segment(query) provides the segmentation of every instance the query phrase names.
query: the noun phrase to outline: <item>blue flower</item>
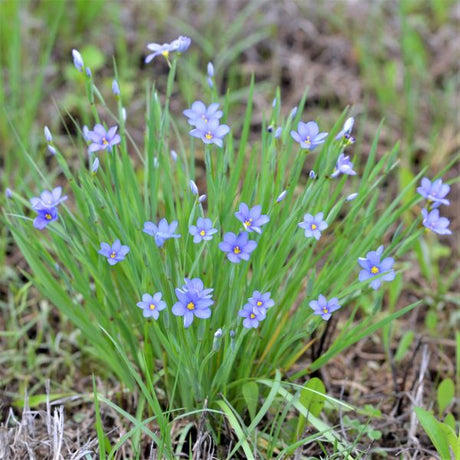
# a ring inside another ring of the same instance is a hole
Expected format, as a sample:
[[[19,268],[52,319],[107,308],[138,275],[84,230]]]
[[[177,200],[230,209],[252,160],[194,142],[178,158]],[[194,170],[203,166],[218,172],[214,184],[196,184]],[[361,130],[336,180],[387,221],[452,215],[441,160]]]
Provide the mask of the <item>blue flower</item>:
[[[183,113],[188,119],[188,123],[193,126],[196,126],[198,121],[203,121],[207,123],[213,120],[219,120],[223,116],[223,112],[219,110],[219,103],[211,103],[208,107],[201,101],[195,101],[190,108],[183,111]]]
[[[147,45],[147,48],[152,51],[154,51],[145,58],[145,63],[150,63],[157,55],[163,55],[168,61],[170,52],[175,52],[182,53],[186,51],[189,47],[191,43],[191,39],[188,37],[180,36],[174,40],[170,43],[165,43],[161,45],[156,43],[151,43]]]
[[[309,302],[309,306],[313,309],[315,315],[319,315],[325,320],[329,320],[331,316],[331,313],[341,308],[338,302],[338,299],[334,297],[328,301],[325,296],[319,295],[319,299]]]
[[[243,309],[238,312],[238,316],[245,318],[243,321],[243,327],[250,329],[251,328],[257,328],[260,321],[264,320],[266,316],[266,309],[259,309],[256,311],[253,305],[248,303],[243,306]]]
[[[248,302],[253,308],[256,313],[262,310],[266,311],[275,305],[275,302],[271,298],[271,292],[262,293],[256,290],[252,293],[252,297],[248,298]]]
[[[351,132],[354,124],[354,118],[350,116],[345,122],[342,129],[337,135],[334,139],[339,140],[343,139],[344,140],[346,145],[349,145],[354,143],[355,141],[354,137],[351,136]]]
[[[119,96],[120,94],[120,90],[118,82],[114,79],[112,83],[112,91],[115,96]]]
[[[210,218],[203,218],[199,217],[197,220],[197,225],[190,225],[189,230],[190,234],[194,237],[193,240],[194,243],[199,243],[204,240],[207,241],[212,239],[212,235],[216,233],[217,229],[213,228],[213,224]]]
[[[173,50],[178,53],[183,53],[187,51],[190,46],[191,42],[190,38],[186,36],[180,36],[172,42],[171,43]]]
[[[319,133],[319,128],[316,122],[312,121],[305,123],[300,121],[297,127],[297,131],[291,131],[291,135],[294,140],[299,143],[301,148],[309,150],[312,150],[320,144],[324,143],[328,133],[325,132]]]
[[[77,70],[81,72],[84,66],[84,63],[82,58],[81,55],[78,50],[74,49],[72,50],[72,54],[74,65],[75,66]]]
[[[327,228],[328,224],[323,219],[323,213],[321,212],[314,216],[310,214],[304,214],[304,222],[298,224],[298,226],[304,229],[305,233],[305,237],[313,237],[317,240],[319,240],[321,236],[321,232]]]
[[[212,62],[208,62],[207,67],[207,74],[210,78],[214,77],[214,67]]]
[[[359,265],[364,269],[359,272],[359,281],[362,282],[371,279],[371,287],[375,290],[379,288],[382,281],[392,281],[395,277],[395,273],[393,269],[394,259],[390,257],[380,260],[385,246],[381,246],[375,251],[371,251],[367,253],[366,258],[359,258],[358,261]],[[379,279],[374,277],[379,276]]]
[[[195,129],[191,130],[189,134],[194,137],[199,138],[206,144],[215,144],[219,147],[223,147],[223,142],[222,140],[225,135],[227,135],[230,130],[229,126],[224,124],[220,125],[218,119],[213,118],[207,122],[200,120],[196,119],[196,125]]]
[[[443,235],[449,235],[453,233],[448,228],[450,222],[447,218],[439,216],[439,210],[435,209],[429,212],[426,208],[422,209],[423,221],[423,226],[432,231],[438,234]]]
[[[164,217],[159,223],[157,227],[154,223],[149,221],[144,223],[143,232],[155,237],[155,244],[159,247],[162,247],[164,243],[167,239],[174,238],[178,238],[182,235],[179,235],[174,234],[178,225],[178,221],[172,221],[170,225]]]
[[[52,135],[48,127],[46,125],[44,128],[44,135],[47,142],[52,143],[53,141]]]
[[[99,167],[100,162],[99,161],[98,157],[96,157],[93,162],[91,167],[91,171],[95,174],[96,174]]]
[[[358,193],[353,193],[349,195],[348,195],[345,200],[348,201],[353,201],[358,195]]]
[[[193,195],[199,195],[199,191],[197,186],[195,182],[192,180],[190,180],[189,185],[190,185],[190,189]]]
[[[195,317],[202,319],[210,318],[211,314],[211,311],[209,307],[215,302],[212,299],[212,293],[213,289],[204,289],[203,283],[198,277],[191,280],[185,278],[185,285],[180,288],[176,288],[175,290],[178,301],[172,306],[172,313],[176,316],[184,316],[184,327],[187,328],[191,325]]]
[[[137,303],[137,306],[143,310],[143,316],[147,318],[152,316],[156,321],[159,316],[159,312],[166,308],[166,304],[162,299],[161,301],[162,296],[162,292],[157,292],[152,296],[148,294],[143,294],[142,301]]]
[[[441,178],[431,182],[428,178],[424,177],[421,182],[421,186],[417,188],[417,192],[423,197],[428,200],[433,202],[433,208],[439,207],[441,204],[448,205],[450,204],[449,200],[445,199],[450,190],[450,186],[443,183]]]
[[[261,215],[261,206],[257,205],[249,209],[246,203],[241,203],[239,207],[239,211],[235,213],[235,217],[244,224],[243,225],[248,232],[255,232],[261,234],[262,231],[260,227],[268,223],[270,219],[267,215]]]
[[[283,201],[286,196],[287,192],[285,189],[284,192],[283,190],[277,198],[276,201],[278,203],[282,201]]]
[[[102,150],[112,151],[113,146],[118,144],[121,142],[121,138],[116,132],[118,128],[117,126],[111,127],[108,131],[100,124],[95,124],[93,131],[88,131],[87,135],[90,141],[92,142],[88,148],[88,152],[91,153]]]
[[[118,238],[111,247],[108,243],[102,242],[100,243],[101,249],[97,252],[106,257],[109,264],[114,265],[123,260],[130,251],[130,247],[122,244]]]
[[[34,227],[40,230],[44,229],[50,222],[57,220],[58,216],[58,212],[56,207],[44,208],[43,207],[39,209],[35,209],[38,214],[38,216],[34,219],[33,223]]]
[[[224,235],[224,241],[219,244],[219,249],[227,253],[227,258],[233,263],[238,263],[242,260],[248,261],[251,253],[255,250],[257,246],[257,242],[252,240],[248,240],[248,232],[241,232],[238,236],[231,232],[229,232]]]
[[[281,136],[282,132],[282,128],[280,125],[275,131],[274,138],[278,139]]]
[[[62,192],[62,187],[57,187],[50,191],[46,190],[41,193],[39,197],[34,197],[30,199],[31,204],[33,209],[37,211],[42,209],[49,210],[56,207],[66,200],[67,200],[68,196],[61,196]]]
[[[353,170],[353,163],[350,161],[349,156],[345,156],[345,154],[341,153],[338,158],[336,165],[332,174],[331,177],[336,177],[340,174],[352,175],[356,175],[356,171]]]

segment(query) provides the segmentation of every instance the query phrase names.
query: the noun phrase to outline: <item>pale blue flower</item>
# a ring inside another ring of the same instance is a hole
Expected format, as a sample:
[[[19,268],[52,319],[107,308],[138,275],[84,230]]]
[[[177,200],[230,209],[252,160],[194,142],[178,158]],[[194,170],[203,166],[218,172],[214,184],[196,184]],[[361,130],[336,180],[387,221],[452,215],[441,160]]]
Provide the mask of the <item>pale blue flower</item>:
[[[319,212],[314,216],[310,214],[304,214],[304,222],[298,224],[298,226],[305,230],[305,237],[313,237],[317,240],[319,240],[321,236],[321,232],[326,229],[328,225],[324,219],[323,221],[323,212]]]

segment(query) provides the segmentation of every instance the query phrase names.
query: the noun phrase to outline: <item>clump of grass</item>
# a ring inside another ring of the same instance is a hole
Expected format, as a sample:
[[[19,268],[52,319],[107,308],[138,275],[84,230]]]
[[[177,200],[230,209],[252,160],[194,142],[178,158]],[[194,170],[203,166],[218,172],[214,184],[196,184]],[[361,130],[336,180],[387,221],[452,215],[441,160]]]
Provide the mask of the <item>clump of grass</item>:
[[[227,133],[232,121],[228,109],[229,94],[221,98],[213,86],[205,99],[223,106],[222,114],[188,115],[192,135],[187,142],[182,137],[184,123],[170,115],[169,108],[176,72],[182,70],[178,52],[188,48],[183,41],[159,49],[170,65],[166,94],[160,95],[152,84],[148,89],[144,146],[133,144],[123,103],[123,89],[113,88],[118,113],[112,113],[97,87],[94,78],[75,52],[74,59],[85,83],[89,106],[96,125],[91,131],[83,127],[78,169],[70,166],[65,153],[52,144],[59,165],[67,181],[65,201],[59,188],[31,200],[34,218],[24,215],[25,198],[14,193],[7,205],[6,222],[32,271],[31,282],[67,316],[90,342],[91,351],[127,388],[141,391],[146,414],[152,414],[160,434],[147,430],[143,421],[137,428],[152,437],[159,449],[171,453],[169,422],[177,410],[190,415],[206,404],[208,413],[217,414],[212,425],[218,439],[224,416],[239,440],[232,452],[241,448],[250,459],[253,447],[248,439],[278,397],[289,400],[301,416],[293,444],[300,443],[306,418],[325,436],[326,442],[333,444],[338,440],[312,411],[305,395],[312,393],[324,396],[324,389],[291,386],[318,370],[339,353],[415,307],[416,303],[388,314],[384,310],[384,286],[396,276],[391,256],[398,260],[422,233],[421,218],[407,225],[399,220],[420,198],[411,194],[419,175],[391,200],[383,194],[381,185],[398,165],[398,145],[377,160],[378,132],[365,162],[354,156],[355,176],[339,167],[343,152],[359,152],[359,142],[352,148],[351,127],[337,134],[345,119],[345,112],[328,135],[318,135],[313,124],[301,125],[306,94],[297,111],[282,119],[279,93],[261,132],[260,144],[248,144],[255,84],[249,86],[247,105],[241,131]],[[195,159],[199,154],[205,157],[206,190],[195,185]],[[37,178],[37,189],[54,188],[29,154],[24,153]],[[313,172],[306,177],[304,167],[307,157],[312,158]],[[333,335],[337,318],[342,319],[338,332]],[[171,155],[172,142],[181,147]],[[108,115],[101,121],[99,108]],[[206,217],[209,221],[205,230],[201,225]],[[108,128],[116,121],[118,130]]]

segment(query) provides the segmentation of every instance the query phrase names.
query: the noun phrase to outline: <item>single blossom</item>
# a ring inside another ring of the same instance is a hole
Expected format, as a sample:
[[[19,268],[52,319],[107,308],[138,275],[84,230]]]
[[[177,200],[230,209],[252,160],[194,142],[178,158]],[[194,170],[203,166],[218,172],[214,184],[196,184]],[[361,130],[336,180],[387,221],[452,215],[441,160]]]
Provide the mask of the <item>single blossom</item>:
[[[164,218],[159,221],[158,226],[152,222],[149,221],[144,223],[143,232],[155,237],[155,244],[159,247],[162,247],[164,243],[167,239],[174,238],[178,238],[182,235],[178,234],[175,234],[178,225],[178,221],[172,221],[169,225],[167,220]]]
[[[92,164],[91,171],[95,174],[97,171],[99,167],[99,159],[100,158],[96,157],[93,162]]]
[[[277,198],[276,201],[278,203],[284,200],[286,196],[287,192],[285,189],[284,192],[283,190]]]
[[[156,321],[159,317],[159,312],[163,310],[167,307],[166,303],[162,299],[162,292],[157,292],[152,296],[148,294],[143,294],[142,301],[138,302],[137,306],[143,310],[143,316],[147,318],[152,316]]]
[[[176,288],[175,290],[178,301],[172,306],[172,313],[176,316],[183,316],[184,320],[184,327],[187,328],[191,325],[195,317],[202,319],[210,318],[211,314],[210,306],[213,305],[212,294],[213,289],[204,289],[203,283],[199,278],[189,279],[185,278],[185,285],[180,288]]]
[[[118,82],[114,79],[112,83],[112,91],[115,96],[119,96],[120,94],[120,90]]]
[[[48,210],[56,207],[66,200],[67,200],[68,196],[62,196],[62,187],[57,187],[50,191],[46,190],[41,193],[39,197],[34,197],[30,199],[31,204],[33,209],[38,211],[39,210],[44,209]]]
[[[354,124],[354,118],[350,116],[345,122],[342,129],[337,135],[334,139],[339,140],[343,139],[344,140],[346,145],[349,145],[354,143],[355,141],[354,137],[351,136],[351,132]]]
[[[239,207],[239,211],[234,214],[236,218],[243,223],[243,225],[248,232],[255,232],[261,234],[262,232],[260,227],[264,225],[270,221],[269,216],[261,214],[262,207],[259,205],[254,206],[250,210],[246,203],[241,203]]]
[[[190,185],[190,189],[193,195],[199,195],[199,191],[197,186],[195,182],[192,180],[191,179],[189,183]]]
[[[207,67],[207,74],[210,78],[214,77],[214,67],[212,62],[208,62]]]
[[[314,170],[311,170],[309,173],[309,178],[312,179],[316,179],[317,176]]]
[[[435,209],[430,212],[426,208],[422,209],[423,221],[423,225],[429,230],[441,235],[448,235],[452,234],[451,230],[448,227],[450,223],[449,219],[439,216],[439,210]]]
[[[319,315],[325,320],[329,320],[333,312],[337,310],[342,307],[338,304],[338,299],[334,297],[328,301],[325,296],[319,295],[319,299],[309,302],[310,309],[311,307],[314,312],[314,314]]]
[[[107,243],[103,242],[100,243],[101,249],[97,252],[107,258],[107,260],[110,265],[114,265],[121,261],[125,259],[126,255],[130,252],[130,247],[126,245],[122,245],[118,238],[111,246]]]
[[[206,144],[214,144],[219,147],[223,147],[223,138],[227,135],[230,130],[229,126],[224,124],[220,125],[219,120],[215,119],[211,119],[208,123],[202,120],[197,120],[195,128],[188,133],[194,137],[199,138]]]
[[[47,126],[45,126],[44,129],[44,134],[46,141],[50,143],[53,142],[52,134]]]
[[[376,251],[371,251],[367,253],[366,258],[359,258],[358,262],[362,269],[359,274],[359,281],[363,282],[364,281],[371,280],[370,284],[373,289],[376,290],[380,287],[382,281],[392,281],[395,277],[395,273],[393,269],[394,259],[390,257],[385,258],[381,260],[384,248],[384,246],[380,246]]]
[[[211,220],[212,219],[199,217],[197,220],[197,224],[189,226],[189,231],[193,238],[193,243],[199,243],[204,240],[207,241],[212,239],[213,234],[217,233],[217,229],[213,228],[213,224]]]
[[[85,70],[86,75],[90,78],[92,77],[92,73],[90,68],[88,67],[86,67]]]
[[[305,237],[313,237],[317,240],[319,240],[321,236],[321,232],[327,228],[328,224],[323,219],[323,212],[319,212],[314,216],[310,214],[305,214],[303,222],[298,224],[298,226],[305,230]]]
[[[47,147],[48,150],[51,155],[56,155],[57,152],[55,147],[52,145],[48,144]]]
[[[443,183],[441,178],[431,182],[428,178],[424,177],[421,182],[421,186],[417,188],[417,192],[423,197],[428,200],[432,202],[434,208],[438,207],[442,204],[449,205],[450,201],[445,198],[450,190],[450,186]]]
[[[201,203],[205,201],[207,197],[207,195],[205,194],[201,195],[200,195],[198,199],[198,202]]]
[[[259,309],[256,311],[253,305],[248,303],[248,304],[244,305],[242,310],[239,311],[238,314],[240,317],[244,318],[243,323],[243,327],[248,329],[252,328],[256,328],[259,326],[259,322],[265,319],[266,315],[266,309]]]
[[[280,137],[282,133],[282,128],[281,126],[277,128],[275,132],[274,137],[276,139],[280,138]]]
[[[10,188],[6,188],[5,191],[5,195],[7,199],[11,199],[13,195],[13,193],[11,189]]]
[[[81,55],[78,50],[74,49],[72,50],[72,54],[74,65],[75,66],[77,70],[81,72],[84,66],[84,63],[82,58]]]
[[[348,195],[345,200],[348,201],[353,201],[358,195],[358,193],[353,193],[349,195]]]
[[[203,121],[207,123],[214,119],[219,120],[223,116],[223,112],[219,108],[219,103],[211,103],[208,107],[200,100],[193,102],[190,108],[183,111],[183,113],[188,119],[188,123],[193,126],[196,126],[198,121]]]
[[[171,43],[174,50],[178,53],[183,53],[187,51],[191,44],[191,40],[189,37],[185,36],[180,36],[172,42]]]
[[[88,137],[91,142],[88,148],[88,152],[91,153],[102,150],[106,150],[111,152],[113,147],[121,142],[121,138],[120,135],[116,134],[118,127],[114,126],[107,130],[100,124],[95,124],[93,131],[88,131]]]
[[[41,208],[39,209],[35,208],[35,210],[39,215],[34,219],[33,223],[34,227],[40,230],[44,229],[48,224],[58,219],[58,212],[57,207],[51,207],[49,208]]]
[[[297,114],[298,108],[296,105],[291,111],[289,117],[291,118],[295,118],[296,114]]]
[[[262,310],[266,311],[275,305],[275,303],[271,297],[271,292],[262,293],[256,290],[252,293],[252,297],[248,298],[248,302],[253,308],[256,313]]]
[[[150,51],[154,51],[145,58],[145,63],[150,63],[157,55],[163,55],[168,61],[170,52],[175,52],[182,53],[186,51],[189,47],[191,43],[191,39],[188,37],[181,36],[169,43],[159,44],[155,43],[151,43],[146,46]]]
[[[341,174],[352,175],[356,175],[356,171],[353,170],[353,164],[350,160],[348,155],[347,157],[344,153],[341,153],[338,158],[336,165],[332,174],[331,177],[336,177]]]
[[[224,241],[219,244],[219,249],[222,251],[227,253],[227,257],[230,262],[234,263],[238,263],[242,260],[248,261],[251,253],[255,250],[257,246],[257,241],[249,240],[247,232],[243,232],[236,236],[233,232],[229,232],[224,235]]]
[[[178,157],[177,152],[175,150],[171,150],[170,153],[171,157],[174,162],[176,162]]]
[[[305,123],[300,121],[297,127],[297,131],[291,131],[291,135],[294,140],[299,143],[301,148],[309,150],[313,150],[315,148],[319,145],[325,142],[325,138],[327,137],[328,133],[324,132],[320,133],[319,128],[316,122],[312,121]]]

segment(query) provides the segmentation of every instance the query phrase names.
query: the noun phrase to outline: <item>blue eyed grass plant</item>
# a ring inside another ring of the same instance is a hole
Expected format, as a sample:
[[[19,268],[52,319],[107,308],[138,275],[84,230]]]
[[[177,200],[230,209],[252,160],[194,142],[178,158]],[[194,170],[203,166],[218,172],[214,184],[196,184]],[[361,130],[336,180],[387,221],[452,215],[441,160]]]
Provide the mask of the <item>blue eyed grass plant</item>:
[[[183,115],[172,115],[169,108],[176,72],[181,72],[183,56],[162,49],[170,67],[165,96],[158,93],[153,83],[148,89],[144,146],[134,144],[122,106],[123,87],[114,92],[115,101],[104,101],[91,72],[85,72],[88,107],[94,117],[94,129],[82,135],[78,169],[71,165],[66,153],[54,144],[55,156],[65,178],[63,189],[69,199],[59,203],[59,214],[42,212],[46,226],[35,227],[30,213],[37,202],[13,193],[5,209],[6,222],[31,269],[31,282],[67,316],[90,342],[92,351],[105,370],[115,375],[127,388],[139,390],[150,413],[161,414],[162,436],[166,434],[167,410],[192,411],[206,404],[234,421],[233,429],[245,422],[234,414],[255,413],[259,402],[269,397],[264,387],[269,380],[286,399],[292,382],[302,382],[342,351],[412,309],[416,304],[388,313],[383,302],[384,290],[400,267],[398,260],[422,233],[421,216],[407,227],[400,217],[422,199],[411,193],[421,178],[420,174],[398,194],[389,195],[381,186],[398,166],[398,145],[377,159],[378,132],[369,152],[359,151],[359,142],[350,142],[350,121],[345,121],[346,113],[325,133],[320,133],[316,122],[301,122],[306,94],[295,111],[286,118],[281,117],[278,98],[270,122],[280,128],[269,131],[265,122],[258,141],[252,140],[251,122],[255,82],[251,83],[241,131],[231,130],[232,113],[228,112],[229,94],[206,105],[200,101],[183,108],[192,129],[188,135]],[[25,157],[41,182],[36,184],[38,191],[55,187],[26,151]],[[205,157],[206,190],[197,189],[195,162],[196,157]],[[243,398],[243,387],[254,382],[261,387],[261,397]],[[373,305],[373,309],[361,309],[362,299]],[[305,172],[306,161],[313,165],[313,174]],[[97,115],[103,107],[106,120]],[[239,440],[245,452],[247,439]],[[108,108],[116,104],[117,114]]]

